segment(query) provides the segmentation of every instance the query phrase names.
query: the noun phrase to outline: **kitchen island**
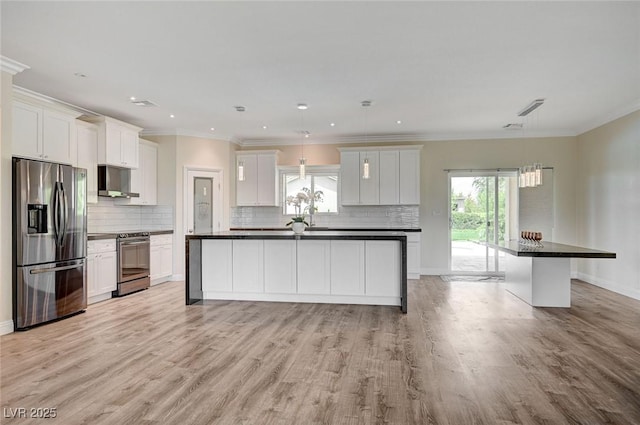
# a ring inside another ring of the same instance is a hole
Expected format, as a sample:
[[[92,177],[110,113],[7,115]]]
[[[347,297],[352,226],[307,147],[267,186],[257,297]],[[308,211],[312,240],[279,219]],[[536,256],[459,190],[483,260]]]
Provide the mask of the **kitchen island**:
[[[306,232],[298,236],[291,231],[228,231],[186,236],[186,304],[192,304],[207,300],[239,300],[382,305],[400,306],[403,313],[407,313],[407,237],[404,232],[390,231],[336,231]]]
[[[490,244],[490,246],[508,254],[506,257],[505,284],[507,290],[534,307],[571,307],[571,283],[570,258],[617,258],[615,253],[550,242],[543,242],[541,246],[530,246],[514,241],[508,241],[497,245]]]

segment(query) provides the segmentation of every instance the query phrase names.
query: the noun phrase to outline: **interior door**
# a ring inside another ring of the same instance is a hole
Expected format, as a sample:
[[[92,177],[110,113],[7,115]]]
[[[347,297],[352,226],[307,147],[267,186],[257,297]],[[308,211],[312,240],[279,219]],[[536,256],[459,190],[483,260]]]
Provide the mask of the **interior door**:
[[[222,171],[214,170],[187,169],[186,173],[184,197],[185,197],[185,206],[184,210],[185,214],[183,218],[185,230],[185,234],[201,234],[215,232],[221,230],[222,222]]]

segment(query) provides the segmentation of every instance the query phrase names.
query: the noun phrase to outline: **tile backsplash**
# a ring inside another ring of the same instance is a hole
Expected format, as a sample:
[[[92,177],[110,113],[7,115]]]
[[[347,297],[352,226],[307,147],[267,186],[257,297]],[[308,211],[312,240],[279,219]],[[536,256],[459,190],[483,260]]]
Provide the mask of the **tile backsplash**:
[[[315,214],[313,220],[313,224],[318,226],[343,227],[378,227],[401,228],[419,228],[419,206],[361,206],[339,207],[337,214]],[[283,227],[289,221],[287,216],[282,216],[282,207],[231,207],[230,227]]]
[[[139,231],[168,230],[173,229],[174,224],[173,215],[173,207],[164,205],[150,206],[126,206],[114,204],[114,200],[109,198],[99,198],[98,204],[87,204],[87,211],[88,233],[105,233],[123,231]]]

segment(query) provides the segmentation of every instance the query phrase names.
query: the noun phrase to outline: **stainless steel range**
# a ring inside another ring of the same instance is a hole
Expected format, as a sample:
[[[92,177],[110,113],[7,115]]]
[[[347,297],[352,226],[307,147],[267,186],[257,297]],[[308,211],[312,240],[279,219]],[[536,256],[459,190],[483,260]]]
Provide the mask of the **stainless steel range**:
[[[150,241],[149,232],[139,232],[135,233],[122,233],[117,236],[118,276],[117,290],[113,292],[112,296],[123,296],[140,290],[147,289],[150,285]]]

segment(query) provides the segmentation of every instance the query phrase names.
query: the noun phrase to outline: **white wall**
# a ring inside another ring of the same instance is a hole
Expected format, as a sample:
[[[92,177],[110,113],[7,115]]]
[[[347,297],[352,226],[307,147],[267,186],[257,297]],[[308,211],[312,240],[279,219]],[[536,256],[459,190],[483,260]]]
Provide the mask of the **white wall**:
[[[12,196],[12,174],[11,155],[12,149],[11,132],[12,128],[11,124],[12,118],[11,108],[12,104],[12,75],[5,72],[0,72],[1,76],[0,97],[0,132],[1,136],[0,145],[0,334],[13,331],[12,316]]]
[[[628,115],[583,134],[578,137],[578,185],[577,214],[578,244],[596,249],[602,249],[616,252],[617,260],[578,260],[578,275],[581,279],[640,300],[640,110]]]

